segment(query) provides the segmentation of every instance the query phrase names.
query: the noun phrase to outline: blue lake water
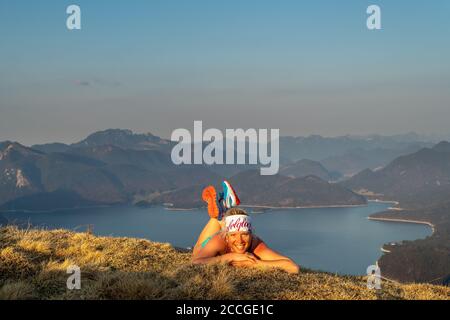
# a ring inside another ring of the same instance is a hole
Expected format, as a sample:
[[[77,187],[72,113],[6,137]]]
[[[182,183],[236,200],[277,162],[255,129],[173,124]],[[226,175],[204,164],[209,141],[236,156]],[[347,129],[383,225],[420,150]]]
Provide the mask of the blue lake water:
[[[380,247],[387,242],[424,238],[432,234],[431,228],[425,225],[374,221],[366,219],[370,214],[384,210],[391,205],[384,203],[370,202],[368,206],[339,208],[276,209],[261,213],[253,213],[252,216],[256,234],[260,237],[272,248],[290,257],[300,265],[308,268],[343,274],[365,274],[367,267],[375,263],[381,255]],[[160,242],[167,242],[179,247],[188,247],[193,245],[208,219],[206,210],[178,211],[171,211],[161,207],[146,208],[130,207],[109,207],[101,208],[78,209],[36,213],[0,213],[5,218],[11,222],[20,223],[29,222],[34,226],[52,229],[62,228],[85,232],[87,224],[93,224],[95,235],[138,237]]]

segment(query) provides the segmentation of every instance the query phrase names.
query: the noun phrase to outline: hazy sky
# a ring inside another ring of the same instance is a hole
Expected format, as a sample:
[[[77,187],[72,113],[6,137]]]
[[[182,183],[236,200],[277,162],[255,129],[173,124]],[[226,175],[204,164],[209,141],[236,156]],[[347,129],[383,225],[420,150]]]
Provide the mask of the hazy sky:
[[[74,142],[95,131],[110,128],[127,128],[139,132],[150,132],[167,138],[175,128],[193,128],[193,120],[203,120],[204,128],[280,128],[280,135],[304,135],[315,134],[332,135],[378,133],[388,134],[415,131],[422,133],[447,133],[450,111],[450,0],[421,1],[391,0],[302,1],[226,0],[157,1],[91,0],[52,1],[0,0],[0,141],[9,139],[28,144],[52,141]],[[82,12],[82,31],[69,31],[66,27],[66,7],[71,4],[79,4]],[[369,31],[366,27],[366,7],[375,3],[382,8],[382,31]]]

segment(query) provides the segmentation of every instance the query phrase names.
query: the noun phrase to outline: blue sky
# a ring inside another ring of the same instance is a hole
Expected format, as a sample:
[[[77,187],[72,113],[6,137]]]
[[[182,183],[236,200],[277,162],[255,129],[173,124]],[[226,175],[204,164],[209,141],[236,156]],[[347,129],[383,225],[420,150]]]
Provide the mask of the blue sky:
[[[125,1],[121,0],[53,1],[0,0],[0,140],[17,140],[27,144],[50,141],[73,142],[94,131],[107,128],[127,128],[140,132],[150,132],[167,137],[176,127],[192,128],[194,120],[203,120],[205,127],[230,128],[280,128],[281,135],[395,133],[414,131],[425,133],[445,132],[450,112],[450,2],[445,0],[425,1],[356,1],[255,1]],[[82,31],[68,31],[66,27],[66,7],[71,4],[80,5],[82,13]],[[382,31],[369,31],[366,27],[366,7],[371,4],[380,5],[382,12]]]

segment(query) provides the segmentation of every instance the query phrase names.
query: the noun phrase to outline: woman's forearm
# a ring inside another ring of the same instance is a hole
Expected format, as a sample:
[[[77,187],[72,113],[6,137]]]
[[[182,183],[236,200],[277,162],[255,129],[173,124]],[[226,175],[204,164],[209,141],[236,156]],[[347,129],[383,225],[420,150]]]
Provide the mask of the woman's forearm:
[[[299,273],[299,266],[291,260],[287,259],[281,259],[279,260],[258,260],[254,266],[265,267],[271,267],[280,268],[284,270],[289,273]],[[196,258],[192,260],[192,263],[197,264],[230,263],[234,260],[231,259],[231,254],[225,254],[220,256],[210,257]],[[238,261],[238,265],[240,263],[242,264],[249,261]]]
[[[205,264],[214,263],[218,263],[222,261],[221,256],[215,256],[217,257],[213,257],[197,258],[193,259],[192,262],[194,264]]]
[[[221,255],[212,257],[194,258],[192,261],[193,264],[207,264],[212,263],[210,264],[217,263],[226,263],[230,262],[228,258],[229,254],[223,254],[225,255]]]
[[[280,268],[288,272],[289,273],[299,273],[299,266],[292,261],[287,259],[283,259],[279,260],[259,260],[259,265],[263,267],[275,267]]]

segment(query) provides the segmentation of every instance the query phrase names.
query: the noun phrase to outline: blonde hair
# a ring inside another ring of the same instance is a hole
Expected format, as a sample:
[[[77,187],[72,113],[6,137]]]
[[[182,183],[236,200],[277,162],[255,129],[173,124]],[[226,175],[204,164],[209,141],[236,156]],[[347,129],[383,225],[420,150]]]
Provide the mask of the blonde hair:
[[[228,209],[225,213],[224,212],[223,218],[225,218],[229,216],[236,215],[246,215],[248,216],[247,212],[244,210],[236,207]]]

